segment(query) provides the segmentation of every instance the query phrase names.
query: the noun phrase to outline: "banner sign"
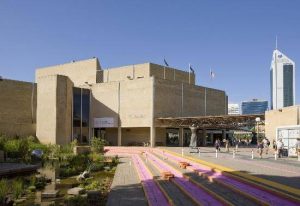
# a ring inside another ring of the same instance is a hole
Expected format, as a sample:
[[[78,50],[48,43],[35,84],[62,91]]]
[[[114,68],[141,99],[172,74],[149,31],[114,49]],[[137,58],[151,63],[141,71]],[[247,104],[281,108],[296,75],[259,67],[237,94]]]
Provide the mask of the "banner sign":
[[[106,117],[102,118],[94,118],[94,128],[108,128],[115,127],[118,125],[115,125],[115,123],[114,118],[110,117]]]

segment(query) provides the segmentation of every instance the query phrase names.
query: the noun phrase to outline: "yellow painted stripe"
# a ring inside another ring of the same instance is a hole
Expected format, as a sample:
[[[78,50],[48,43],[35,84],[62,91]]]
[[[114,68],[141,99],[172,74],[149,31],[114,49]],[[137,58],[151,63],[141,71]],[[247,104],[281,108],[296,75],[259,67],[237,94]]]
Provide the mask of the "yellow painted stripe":
[[[241,195],[255,202],[260,205],[264,206],[268,206],[269,204],[266,202],[251,195],[238,189],[233,186],[223,183],[225,182],[220,181],[216,178],[210,178],[211,181],[221,185]]]
[[[268,180],[261,178],[242,172],[238,171],[219,165],[209,162],[200,159],[185,155],[184,158],[203,164],[212,168],[220,171],[221,172],[227,172],[231,174],[237,175],[246,179],[249,180],[256,181],[251,183],[253,183],[257,185],[281,194],[297,200],[298,202],[300,199],[298,198],[290,195],[268,187],[264,187],[264,185],[254,183],[257,182],[262,183],[269,186],[277,189],[282,190],[295,195],[300,196],[300,191],[299,189]],[[177,156],[182,157],[182,156],[175,152],[167,150],[164,150],[164,151]]]
[[[209,194],[213,196],[215,198],[220,201],[224,204],[228,206],[233,206],[233,204],[232,204],[228,201],[216,193],[211,190],[210,190],[204,186],[200,183],[197,182],[186,175],[184,174],[179,170],[173,166],[169,164],[168,165],[178,172],[182,174],[184,178],[188,180],[197,186],[201,189],[205,191]],[[179,185],[175,183],[175,182],[174,180],[173,183],[174,183],[179,187]],[[191,195],[189,193],[188,196],[189,196],[193,199]],[[183,188],[180,190],[184,190]]]

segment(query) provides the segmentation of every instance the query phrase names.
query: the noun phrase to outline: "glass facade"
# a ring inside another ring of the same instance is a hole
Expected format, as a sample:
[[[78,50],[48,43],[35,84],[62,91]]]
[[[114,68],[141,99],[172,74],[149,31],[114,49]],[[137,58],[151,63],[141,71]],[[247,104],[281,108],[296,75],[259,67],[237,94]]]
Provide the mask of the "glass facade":
[[[283,66],[283,89],[284,87],[283,94],[284,102],[284,107],[291,106],[292,106],[294,101],[293,100],[293,65],[289,64]]]
[[[175,147],[179,146],[179,129],[175,128],[167,128],[166,131],[166,146],[175,146]]]
[[[77,139],[76,140],[81,143],[87,143],[89,139],[89,134],[90,114],[90,91],[89,89],[85,89],[79,88],[74,87],[73,90],[73,140]]]
[[[252,101],[242,102],[241,106],[242,114],[264,114],[265,112],[268,108],[268,101],[262,101],[254,100]]]

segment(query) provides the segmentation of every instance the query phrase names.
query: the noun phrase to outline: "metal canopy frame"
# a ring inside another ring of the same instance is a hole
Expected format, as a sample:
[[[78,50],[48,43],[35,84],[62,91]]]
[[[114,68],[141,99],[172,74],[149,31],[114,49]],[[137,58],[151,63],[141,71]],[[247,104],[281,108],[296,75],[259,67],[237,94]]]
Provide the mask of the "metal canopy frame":
[[[266,116],[263,114],[260,115],[237,115],[233,116],[233,115],[210,116],[185,117],[180,117],[156,118],[155,122],[157,126],[164,127],[189,127],[193,125],[194,125],[200,129],[221,129],[242,130],[248,130],[243,128],[255,126],[257,124],[256,119],[258,117],[260,118],[260,122],[264,122]]]

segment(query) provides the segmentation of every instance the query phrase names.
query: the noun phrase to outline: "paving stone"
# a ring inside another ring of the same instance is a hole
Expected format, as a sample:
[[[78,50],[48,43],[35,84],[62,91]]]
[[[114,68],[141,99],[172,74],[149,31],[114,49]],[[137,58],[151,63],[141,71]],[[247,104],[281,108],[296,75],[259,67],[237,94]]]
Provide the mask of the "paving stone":
[[[144,206],[148,205],[146,198],[144,194],[143,189],[137,174],[135,170],[134,164],[130,164],[132,158],[120,158],[120,164],[118,164],[113,181],[111,187],[111,191],[108,198],[107,206],[113,206],[117,205],[122,206]]]
[[[85,189],[80,187],[74,187],[76,188],[72,188],[67,191],[67,194],[70,195],[79,195],[85,193]]]
[[[44,198],[53,198],[57,197],[59,191],[57,190],[49,190],[42,192],[41,197]]]

